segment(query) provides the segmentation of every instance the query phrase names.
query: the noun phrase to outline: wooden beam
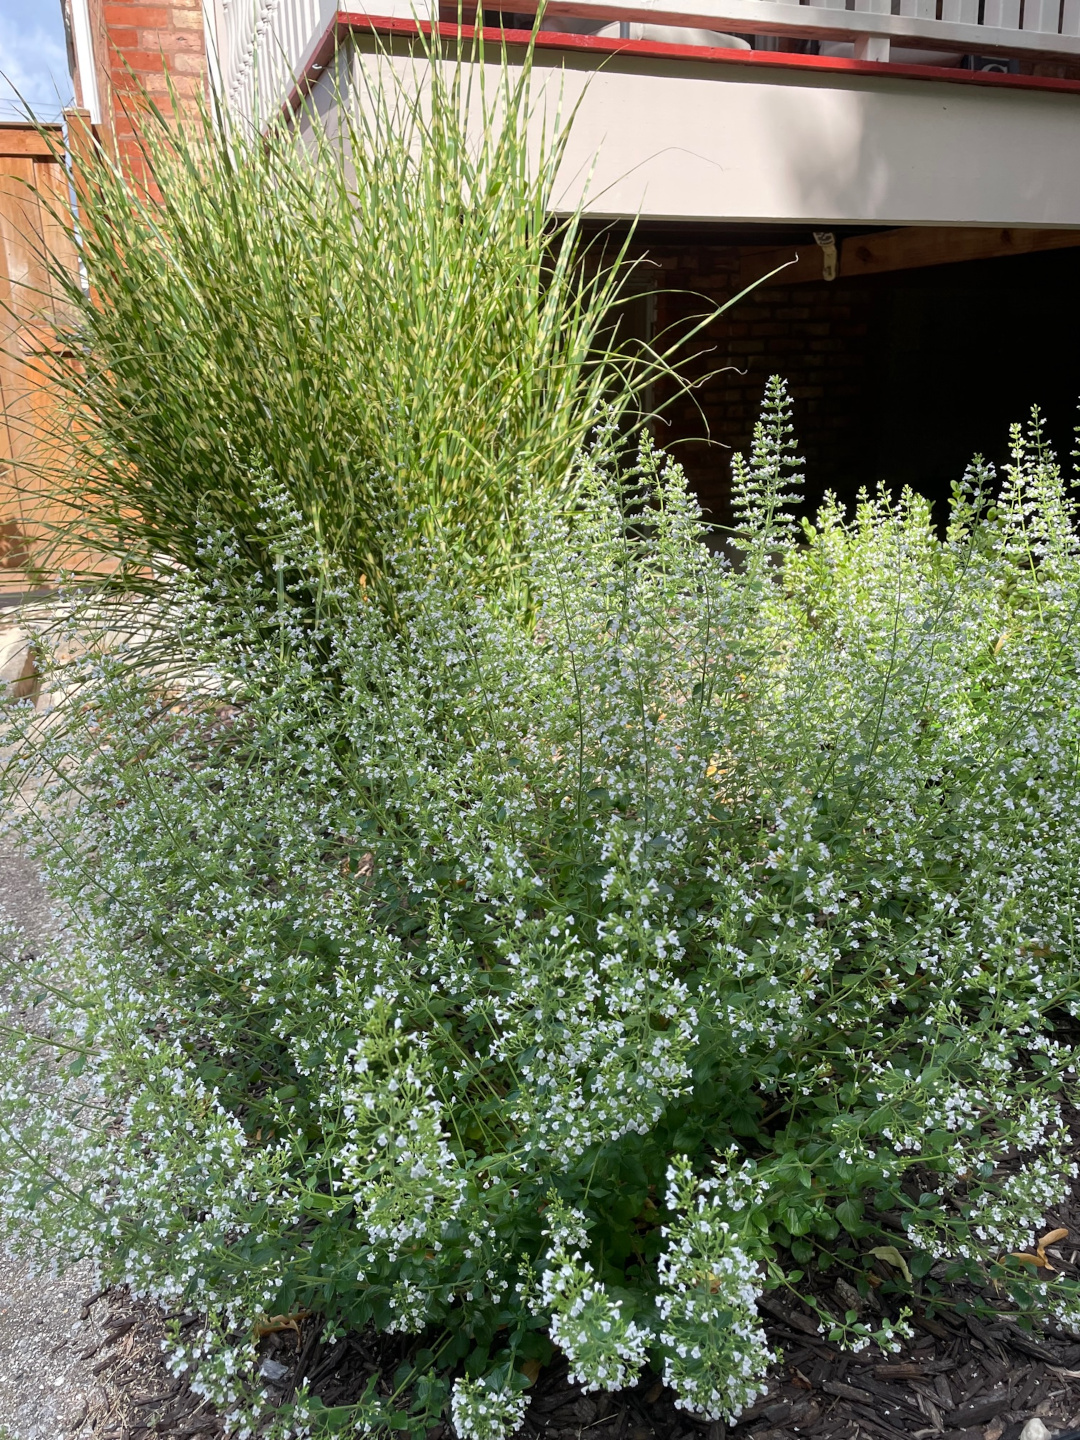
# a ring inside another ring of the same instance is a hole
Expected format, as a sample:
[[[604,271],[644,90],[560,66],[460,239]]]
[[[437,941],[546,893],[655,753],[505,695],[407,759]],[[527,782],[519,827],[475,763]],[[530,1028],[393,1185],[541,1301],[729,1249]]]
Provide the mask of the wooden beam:
[[[849,276],[1030,253],[1080,246],[1080,230],[991,229],[959,229],[931,227],[911,227],[869,235],[849,237],[841,246],[840,275]]]
[[[18,123],[0,123],[0,157],[29,157],[49,160],[53,155],[46,137],[33,125]],[[63,134],[60,126],[45,126],[41,129],[49,134],[57,151],[63,149]]]
[[[1080,230],[1052,230],[934,227],[908,227],[849,237],[840,244],[838,278],[842,278],[1068,248],[1080,247]],[[823,251],[813,241],[805,245],[749,250],[743,254],[740,270],[740,289],[760,279],[769,284],[792,284],[823,281]]]

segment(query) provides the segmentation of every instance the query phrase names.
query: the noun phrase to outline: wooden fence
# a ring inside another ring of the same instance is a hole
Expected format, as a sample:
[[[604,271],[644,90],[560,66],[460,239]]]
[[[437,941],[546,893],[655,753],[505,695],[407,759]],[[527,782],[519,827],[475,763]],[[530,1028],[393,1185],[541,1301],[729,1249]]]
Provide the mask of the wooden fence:
[[[51,253],[74,269],[78,259],[63,222],[70,213],[67,171],[52,152],[63,144],[60,127],[48,127],[45,134],[27,124],[0,124],[0,604],[27,590],[26,567],[33,539],[57,512],[36,478],[54,442],[53,408],[41,357],[55,343],[56,301],[52,296],[43,254]]]

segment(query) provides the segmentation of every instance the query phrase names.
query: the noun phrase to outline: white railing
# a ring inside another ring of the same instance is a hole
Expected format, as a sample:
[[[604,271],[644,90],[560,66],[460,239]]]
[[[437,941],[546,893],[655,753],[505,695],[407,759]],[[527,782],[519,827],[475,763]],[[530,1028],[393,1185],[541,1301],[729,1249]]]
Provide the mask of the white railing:
[[[891,47],[993,57],[1080,57],[1080,0],[548,0],[544,29],[557,30],[560,16],[593,23],[588,29],[617,25],[625,35],[638,26],[683,28],[691,41],[702,41],[690,31],[774,36],[852,43],[857,58],[887,62]],[[333,0],[218,0],[218,47],[225,100],[233,110],[249,120],[265,122],[285,100],[337,12]],[[348,10],[383,15],[431,14],[431,3],[402,0],[352,0]],[[516,12],[535,10],[536,0],[509,0]]]
[[[888,59],[888,44],[978,55],[1015,57],[1080,55],[1080,0],[809,0],[674,0],[551,0],[546,12],[550,22],[556,15],[703,28],[746,34],[781,35],[829,41],[878,41],[878,53],[868,58]]]
[[[219,0],[217,45],[223,95],[229,109],[252,123],[263,124],[276,113],[291,91],[295,79],[304,73],[311,51],[332,22],[339,6],[331,0]]]

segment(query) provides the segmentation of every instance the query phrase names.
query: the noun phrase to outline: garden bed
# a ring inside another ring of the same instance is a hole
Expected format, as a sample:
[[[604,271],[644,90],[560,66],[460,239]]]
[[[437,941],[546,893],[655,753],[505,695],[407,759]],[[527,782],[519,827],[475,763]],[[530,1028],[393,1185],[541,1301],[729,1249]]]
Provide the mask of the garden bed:
[[[57,354],[86,545],[115,558],[84,613],[143,597],[138,642],[97,646],[36,634],[41,709],[12,694],[0,731],[11,842],[39,863],[59,921],[42,953],[5,925],[0,960],[15,1022],[0,1052],[1,1235],[45,1269],[90,1260],[141,1304],[110,1295],[106,1331],[83,1360],[105,1395],[82,1422],[110,1440],[226,1432],[240,1440],[335,1440],[346,1435],[507,1440],[520,1432],[638,1440],[737,1435],[1003,1435],[1038,1409],[1065,1426],[1075,1417],[1080,1291],[1072,1248],[1080,1053],[1080,546],[1074,494],[1032,417],[1001,476],[979,460],[958,480],[946,525],[917,494],[863,496],[851,516],[829,498],[807,525],[788,389],[774,376],[749,455],[733,460],[733,525],[720,555],[680,469],[642,434],[635,459],[625,437],[664,356],[597,355],[625,269],[590,271],[571,222],[549,229],[558,144],[535,182],[514,123],[466,134],[460,90],[434,91],[404,142],[391,96],[374,131],[352,132],[350,178],[336,146],[164,131],[150,147],[160,208],[104,165],[81,179],[87,292],[68,280],[77,325]],[[496,108],[521,117],[529,96],[516,88]]]
[[[731,1426],[701,1421],[675,1408],[673,1395],[654,1374],[645,1374],[633,1388],[614,1394],[587,1394],[567,1379],[565,1361],[539,1372],[520,1436],[557,1440],[723,1440],[854,1440],[859,1434],[878,1440],[932,1440],[1016,1440],[1031,1417],[1042,1418],[1051,1437],[1080,1425],[1080,1344],[1065,1335],[1027,1334],[1004,1318],[997,1324],[942,1314],[916,1320],[918,1336],[898,1353],[884,1355],[874,1347],[855,1355],[805,1332],[814,1326],[808,1315],[776,1305],[763,1315],[769,1341],[784,1351],[784,1361],[770,1374],[768,1394]],[[101,1342],[84,1358],[103,1373],[75,1432],[98,1440],[136,1440],[151,1435],[165,1440],[225,1436],[222,1422],[189,1387],[168,1373],[161,1350],[162,1320],[153,1307],[134,1302],[121,1289],[98,1301]],[[392,1375],[406,1348],[399,1337],[350,1336],[330,1347],[321,1342],[319,1322],[304,1320],[297,1329],[268,1337],[261,1348],[268,1400],[282,1400],[304,1379],[331,1405],[358,1399],[373,1374]],[[445,1424],[430,1431],[428,1440],[452,1440],[453,1431]],[[1073,1220],[1080,1234],[1080,1203],[1054,1219]]]

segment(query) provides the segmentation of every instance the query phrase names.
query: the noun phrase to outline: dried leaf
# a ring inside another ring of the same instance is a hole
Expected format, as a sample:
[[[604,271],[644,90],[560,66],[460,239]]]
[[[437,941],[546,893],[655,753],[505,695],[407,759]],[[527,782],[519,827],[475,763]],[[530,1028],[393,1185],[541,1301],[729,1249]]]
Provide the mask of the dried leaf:
[[[531,1359],[524,1362],[521,1367],[522,1373],[525,1374],[531,1383],[535,1383],[542,1367],[539,1361],[535,1359]]]
[[[271,1316],[257,1323],[254,1328],[256,1337],[261,1338],[273,1333],[292,1331],[296,1334],[298,1341],[300,1336],[300,1322],[309,1317],[310,1311],[301,1310],[290,1314]]]
[[[900,1271],[907,1283],[913,1283],[913,1277],[909,1267],[904,1257],[894,1245],[872,1247],[869,1253]]]
[[[1047,1233],[1038,1240],[1037,1245],[1037,1250],[1041,1253],[1050,1245],[1069,1237],[1069,1229],[1065,1227],[1059,1227]]]

